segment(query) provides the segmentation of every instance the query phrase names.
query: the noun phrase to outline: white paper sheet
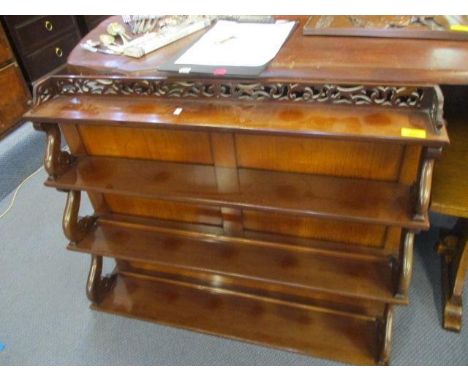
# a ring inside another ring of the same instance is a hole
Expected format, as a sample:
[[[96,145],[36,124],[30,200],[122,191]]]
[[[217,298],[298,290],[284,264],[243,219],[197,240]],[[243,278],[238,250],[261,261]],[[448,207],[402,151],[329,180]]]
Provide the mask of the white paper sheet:
[[[176,64],[187,65],[228,66],[235,66],[254,67],[264,65],[274,58],[287,38],[295,24],[294,22],[278,21],[272,24],[252,23],[240,23],[229,21],[220,20],[175,62]]]

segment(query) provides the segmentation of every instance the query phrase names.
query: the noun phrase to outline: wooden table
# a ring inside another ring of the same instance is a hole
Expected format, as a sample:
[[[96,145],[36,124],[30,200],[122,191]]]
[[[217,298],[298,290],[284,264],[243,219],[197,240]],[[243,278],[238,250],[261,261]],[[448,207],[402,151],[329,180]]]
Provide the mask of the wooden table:
[[[52,76],[34,88],[35,106],[26,116],[48,135],[45,164],[49,177],[45,184],[68,193],[63,222],[64,233],[70,240],[69,249],[92,254],[86,291],[94,309],[140,318],[356,364],[388,364],[390,355],[394,306],[408,303],[408,290],[411,277],[414,234],[429,227],[428,214],[433,163],[449,140],[442,115],[443,97],[437,83],[461,83],[468,73],[468,44],[459,42],[303,37],[299,26],[267,70],[256,79],[168,75],[157,71],[155,67],[197,36],[170,45],[140,60],[92,54],[76,48],[68,59],[68,74]],[[78,218],[80,194],[87,191],[96,212],[91,217]],[[117,259],[113,275],[101,276],[102,256]],[[60,130],[66,138],[72,154],[60,151]],[[102,24],[86,38],[95,38],[106,26]]]
[[[444,300],[444,307],[443,324],[444,328],[455,331],[460,331],[462,324],[462,298],[466,271],[468,267],[468,246],[466,246],[468,235],[468,115],[464,105],[462,101],[457,109],[451,110],[447,117],[450,125],[451,144],[444,152],[441,159],[434,170],[433,192],[431,206],[432,211],[459,218],[454,228],[448,232],[442,232],[441,239],[436,250],[442,255],[442,280]]]

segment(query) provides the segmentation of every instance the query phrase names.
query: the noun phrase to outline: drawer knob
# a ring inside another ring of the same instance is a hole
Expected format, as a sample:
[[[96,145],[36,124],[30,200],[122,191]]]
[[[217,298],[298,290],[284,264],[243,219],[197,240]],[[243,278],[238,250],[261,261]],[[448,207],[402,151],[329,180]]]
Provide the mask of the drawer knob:
[[[52,22],[51,22],[47,20],[44,22],[44,26],[48,31],[52,31],[53,30],[53,26]]]
[[[57,57],[62,57],[63,55],[63,51],[60,47],[56,47],[55,49],[55,53]]]

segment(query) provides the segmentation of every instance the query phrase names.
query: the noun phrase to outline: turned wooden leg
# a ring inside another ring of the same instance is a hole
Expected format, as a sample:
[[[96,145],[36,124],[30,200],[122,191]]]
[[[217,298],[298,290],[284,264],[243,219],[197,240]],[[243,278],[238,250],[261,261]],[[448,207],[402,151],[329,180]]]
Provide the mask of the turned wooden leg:
[[[393,316],[393,305],[386,305],[384,317],[381,323],[380,344],[380,350],[378,362],[379,365],[389,365],[390,356],[392,345]]]
[[[89,300],[94,303],[98,304],[107,291],[111,289],[115,280],[115,275],[107,276],[102,278],[102,268],[103,260],[101,256],[91,255],[91,263],[86,286],[86,294]]]
[[[445,329],[460,332],[462,324],[462,297],[466,270],[468,267],[468,248],[467,244],[468,230],[468,225],[466,220],[461,223],[462,228],[459,234],[451,233],[443,237],[437,245],[436,250],[442,257],[442,282],[444,301],[443,326]]]

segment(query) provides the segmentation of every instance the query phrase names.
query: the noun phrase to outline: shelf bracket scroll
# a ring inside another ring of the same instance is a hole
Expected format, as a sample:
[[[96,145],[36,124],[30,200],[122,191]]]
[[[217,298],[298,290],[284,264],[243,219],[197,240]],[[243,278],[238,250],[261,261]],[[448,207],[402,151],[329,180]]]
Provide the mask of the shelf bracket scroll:
[[[92,254],[90,268],[87,280],[86,289],[86,294],[88,298],[92,303],[97,304],[101,301],[105,293],[111,289],[114,284],[115,278],[116,280],[116,275],[114,274],[108,276],[102,277],[102,268],[103,260],[102,256]]]
[[[381,321],[380,350],[378,361],[378,365],[389,365],[389,362],[392,345],[393,318],[393,305],[386,305],[383,320]]]
[[[36,130],[43,131],[47,134],[47,140],[44,158],[44,167],[51,179],[54,179],[68,169],[75,159],[76,158],[69,153],[61,150],[61,133],[58,125],[53,123],[42,123],[33,125]]]
[[[443,93],[439,86],[435,86],[433,89],[434,93],[433,98],[431,112],[431,116],[437,132],[440,132],[445,125],[445,121],[443,116],[444,98]]]
[[[433,171],[435,160],[442,154],[442,147],[425,147],[423,150],[421,160],[418,180],[413,190],[415,195],[415,205],[413,219],[420,221],[424,221],[427,217],[430,200],[432,183]]]
[[[62,225],[65,236],[73,243],[80,241],[89,231],[96,221],[96,217],[92,216],[80,217],[78,216],[81,197],[81,192],[79,191],[73,190],[68,192],[66,204],[63,216]]]
[[[406,298],[408,294],[409,287],[411,282],[412,274],[414,251],[414,232],[404,231],[403,237],[400,250],[401,256],[398,269],[398,275],[399,279],[397,292],[396,293],[396,297]]]

